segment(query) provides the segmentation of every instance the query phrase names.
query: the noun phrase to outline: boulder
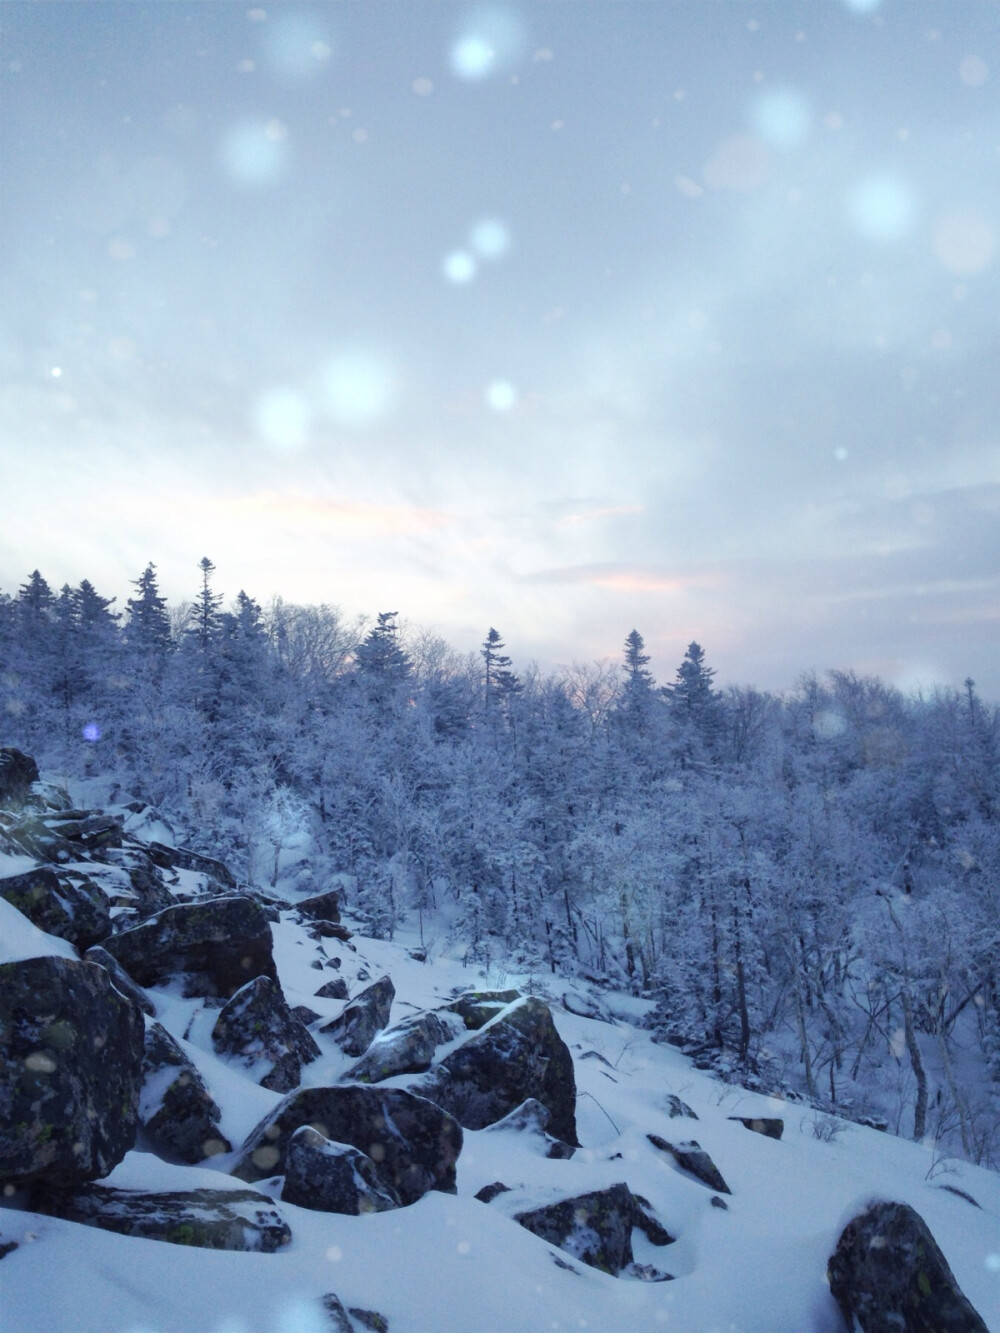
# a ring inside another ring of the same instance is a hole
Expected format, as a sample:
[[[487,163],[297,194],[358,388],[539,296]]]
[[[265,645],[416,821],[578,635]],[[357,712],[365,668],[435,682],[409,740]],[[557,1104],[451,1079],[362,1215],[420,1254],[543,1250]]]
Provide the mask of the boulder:
[[[343,1074],[343,1079],[367,1083],[376,1083],[397,1074],[422,1072],[430,1068],[436,1049],[454,1038],[464,1027],[457,1015],[449,1014],[442,1016],[433,1012],[424,1012],[407,1019],[377,1036],[360,1060]]]
[[[150,999],[132,979],[116,959],[98,944],[88,949],[84,956],[86,960],[104,967],[108,973],[116,990],[135,1004],[149,1017],[155,1017],[155,1008]]]
[[[299,1085],[302,1065],[315,1059],[322,1053],[305,1025],[291,1013],[279,984],[265,975],[244,984],[227,1002],[219,1014],[212,1032],[213,1047],[219,1055],[236,1055],[261,1085],[277,1092],[288,1092]]]
[[[17,749],[10,747],[0,747],[0,809],[16,810],[27,800],[32,784],[39,780],[39,773],[34,759]]]
[[[700,1118],[697,1115],[678,1095],[672,1094],[667,1094],[666,1101],[666,1108],[670,1118],[690,1118],[696,1120]]]
[[[597,999],[577,991],[568,991],[563,994],[561,1004],[566,1011],[575,1015],[609,1023],[613,1022],[612,1016],[604,1003]]]
[[[651,1244],[658,1246],[664,1246],[674,1243],[676,1238],[669,1234],[656,1215],[649,1201],[642,1196],[633,1194],[633,1225],[642,1231]]]
[[[231,1150],[231,1145],[218,1129],[222,1111],[210,1094],[199,1072],[176,1041],[158,1022],[153,1021],[146,1024],[143,1070],[144,1079],[139,1109],[140,1122],[155,1146],[169,1156],[185,1163],[196,1164],[208,1158]]]
[[[578,1146],[575,1117],[576,1090],[573,1063],[569,1049],[558,1034],[548,1007],[534,996],[510,1004],[500,1015],[451,1053],[413,1089],[448,1110],[466,1128],[481,1129],[504,1117],[528,1098],[538,1099],[550,1112],[549,1132],[569,1145]]]
[[[202,1188],[192,1190],[151,1192],[100,1185],[87,1185],[74,1190],[38,1189],[30,1200],[34,1211],[130,1236],[207,1249],[272,1253],[289,1243],[292,1233],[270,1198],[253,1190]]]
[[[265,976],[277,981],[270,926],[262,906],[243,896],[229,896],[173,906],[103,942],[105,947],[141,986],[155,986],[181,976],[184,996],[212,996],[228,998],[254,977]]]
[[[21,1184],[42,1179],[64,1184],[87,1181],[108,1174],[135,1143],[143,1051],[143,1017],[138,1008],[115,989],[107,972],[97,964],[48,956],[0,965],[0,1182]]]
[[[84,876],[72,878],[65,874],[60,875],[50,866],[41,865],[25,873],[0,879],[0,895],[42,930],[69,941],[82,951],[111,934],[112,925],[108,901],[95,885]]]
[[[39,861],[56,864],[70,862],[80,859],[81,848],[52,830],[42,819],[35,815],[23,815],[6,828],[6,835],[21,852]]]
[[[251,1183],[284,1172],[288,1143],[299,1126],[309,1125],[334,1142],[351,1145],[367,1155],[375,1165],[380,1185],[388,1194],[394,1192],[405,1206],[414,1202],[430,1189],[453,1193],[456,1188],[456,1163],[463,1142],[460,1124],[438,1106],[405,1090],[343,1085],[324,1088],[302,1088],[286,1097],[250,1134],[232,1174]]]
[[[633,1261],[631,1234],[635,1208],[632,1194],[626,1183],[618,1183],[609,1188],[580,1195],[514,1215],[520,1225],[584,1263],[615,1277]]]
[[[148,854],[156,865],[164,869],[188,869],[205,875],[209,881],[225,889],[233,889],[237,887],[236,879],[224,864],[216,859],[186,848],[169,847],[155,840],[147,844]]]
[[[293,908],[302,916],[310,920],[316,920],[336,923],[340,921],[339,894],[338,890],[332,890],[300,900]]]
[[[395,988],[389,976],[384,976],[379,980],[363,990],[349,1003],[340,1016],[320,1028],[321,1032],[332,1036],[334,1040],[346,1054],[357,1057],[364,1053],[378,1032],[387,1026]]]
[[[316,997],[344,1000],[349,998],[348,987],[345,978],[337,977],[321,986],[315,993]]]
[[[488,990],[467,992],[460,995],[454,1000],[441,1007],[445,1011],[456,1013],[461,1017],[468,1030],[478,1031],[512,1003],[522,997],[519,991],[511,989],[502,991]]]
[[[728,1120],[741,1122],[748,1130],[779,1141],[783,1136],[784,1122],[782,1118],[768,1117],[751,1117],[729,1116]]]
[[[709,1188],[721,1194],[732,1194],[730,1189],[709,1154],[694,1139],[677,1144],[671,1144],[655,1134],[646,1134],[649,1141],[658,1149],[669,1154],[680,1168],[692,1175]]]
[[[827,1275],[831,1291],[849,1327],[867,1333],[987,1333],[986,1325],[960,1289],[945,1258],[923,1219],[910,1206],[896,1202],[872,1203],[846,1226],[829,1261]]]
[[[398,1196],[380,1181],[376,1166],[367,1155],[353,1146],[332,1142],[310,1125],[303,1125],[293,1133],[289,1141],[285,1161],[285,1177],[281,1198],[289,1203],[320,1211],[357,1215],[386,1211],[401,1206]]]
[[[352,932],[342,923],[322,920],[318,920],[313,922],[308,931],[309,938],[315,941],[332,938],[347,943],[352,937]]]

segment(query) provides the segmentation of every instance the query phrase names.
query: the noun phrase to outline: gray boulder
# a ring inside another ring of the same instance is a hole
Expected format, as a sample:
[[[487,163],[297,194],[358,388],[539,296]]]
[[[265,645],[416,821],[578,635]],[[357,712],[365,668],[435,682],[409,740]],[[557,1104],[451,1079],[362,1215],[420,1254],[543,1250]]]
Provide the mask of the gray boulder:
[[[549,1132],[571,1146],[579,1146],[575,1118],[576,1089],[572,1055],[556,1030],[549,1008],[538,998],[529,997],[509,1006],[493,1021],[452,1052],[413,1089],[448,1110],[465,1128],[480,1129],[504,1117],[528,1098],[538,1099],[550,1112]]]
[[[245,897],[229,896],[169,907],[148,920],[108,938],[103,945],[141,986],[157,986],[179,976],[182,980],[184,995],[229,997],[256,976],[266,976],[277,982],[270,925],[262,906]]]
[[[336,977],[319,988],[315,993],[316,997],[344,1000],[350,999],[346,980],[342,977]]]
[[[253,1190],[202,1188],[193,1190],[150,1192],[92,1184],[70,1191],[39,1188],[31,1197],[32,1210],[129,1236],[206,1249],[272,1253],[289,1243],[292,1233],[270,1198]]]
[[[33,758],[12,747],[0,747],[0,809],[16,810],[27,800],[33,783],[39,780],[38,768]]]
[[[109,906],[106,898],[85,876],[73,877],[58,874],[49,866],[38,866],[28,872],[0,879],[0,896],[7,900],[43,931],[69,941],[83,951],[111,933],[112,925]]]
[[[224,864],[216,859],[187,848],[170,847],[158,842],[154,841],[147,844],[147,852],[156,865],[164,869],[186,869],[205,875],[208,882],[224,889],[233,889],[237,887],[236,879]]]
[[[846,1226],[828,1263],[829,1287],[849,1327],[867,1333],[988,1333],[987,1327],[960,1289],[945,1258],[922,1218],[910,1206],[896,1202],[872,1203]]]
[[[626,1183],[618,1183],[607,1189],[587,1193],[513,1215],[521,1226],[586,1264],[615,1277],[633,1261],[631,1235],[635,1208],[632,1194]]]
[[[493,1133],[511,1130],[534,1140],[546,1157],[566,1159],[573,1156],[576,1149],[546,1132],[551,1116],[549,1109],[536,1099],[530,1097],[504,1117],[487,1127],[487,1132]]]
[[[337,923],[341,920],[339,906],[339,894],[337,890],[331,890],[301,900],[294,905],[294,909],[302,916],[310,920],[323,921]]]
[[[294,1131],[289,1141],[285,1161],[285,1179],[280,1197],[285,1201],[314,1210],[354,1215],[385,1211],[400,1207],[399,1197],[380,1181],[376,1166],[368,1156],[353,1146],[332,1142],[308,1124]]]
[[[694,1140],[671,1144],[655,1134],[648,1134],[647,1137],[654,1147],[670,1155],[681,1169],[689,1173],[709,1188],[721,1194],[728,1194],[732,1192],[709,1154]]]
[[[776,1140],[780,1140],[783,1134],[784,1126],[784,1120],[776,1117],[752,1117],[730,1116],[727,1119],[741,1123],[744,1127],[751,1131]]]
[[[456,1162],[462,1146],[462,1131],[458,1123],[441,1108],[402,1089],[343,1085],[324,1088],[302,1088],[287,1097],[256,1126],[244,1145],[232,1174],[251,1183],[284,1172],[289,1139],[301,1125],[310,1125],[328,1139],[357,1148],[374,1162],[381,1189],[397,1195],[404,1206],[414,1202],[430,1189],[453,1193],[456,1187]]]
[[[135,1143],[143,1051],[143,1019],[140,1010],[115,989],[107,972],[97,964],[49,956],[5,964],[0,969],[0,1180],[18,1185],[42,1179],[62,1183],[84,1182],[107,1174]]]
[[[666,1101],[666,1108],[670,1118],[690,1118],[695,1120],[699,1119],[698,1115],[676,1094],[667,1094]]]
[[[158,1022],[151,1021],[146,1026],[143,1074],[144,1079],[139,1111],[140,1121],[153,1143],[163,1154],[186,1163],[195,1164],[205,1159],[231,1150],[231,1145],[218,1129],[222,1111],[210,1094],[199,1072],[174,1039]]]
[[[343,1079],[367,1083],[376,1083],[397,1074],[422,1072],[430,1068],[436,1049],[454,1038],[464,1027],[457,1015],[449,1014],[442,1016],[433,1012],[425,1012],[413,1016],[383,1032],[375,1038],[360,1060],[343,1074]]]
[[[252,1069],[260,1084],[274,1091],[289,1092],[300,1084],[302,1064],[315,1059],[322,1053],[305,1025],[291,1013],[278,982],[261,975],[247,983],[229,999],[219,1014],[212,1032],[212,1044],[217,1053],[237,1056],[243,1064]]]
[[[332,1036],[334,1040],[347,1055],[358,1057],[364,1053],[379,1031],[387,1026],[395,989],[389,976],[384,976],[356,996],[338,1017],[319,1029],[323,1033]]]

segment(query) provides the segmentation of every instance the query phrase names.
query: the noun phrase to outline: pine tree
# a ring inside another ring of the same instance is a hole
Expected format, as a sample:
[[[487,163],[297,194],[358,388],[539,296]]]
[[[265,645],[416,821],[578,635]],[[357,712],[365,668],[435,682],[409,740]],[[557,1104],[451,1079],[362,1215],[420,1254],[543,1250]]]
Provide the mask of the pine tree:
[[[672,716],[683,724],[693,728],[707,744],[719,739],[724,723],[722,696],[712,685],[715,672],[706,665],[704,649],[696,642],[690,642],[674,681],[662,690]]]
[[[195,603],[193,617],[193,623],[188,632],[194,637],[201,652],[206,654],[213,640],[217,637],[221,627],[220,607],[223,601],[222,595],[214,593],[211,588],[211,580],[216,568],[206,556],[198,563],[202,574],[202,586]]]
[[[508,708],[512,697],[521,691],[522,687],[517,675],[511,669],[511,658],[503,653],[505,645],[498,631],[492,626],[479,652],[484,661],[484,674],[483,681],[484,703],[487,714],[496,708]]]
[[[403,683],[410,676],[412,667],[409,657],[399,642],[399,629],[395,622],[398,612],[379,612],[376,626],[370,631],[358,648],[356,656],[357,668],[372,691],[381,697]]]
[[[132,582],[139,595],[126,601],[127,617],[125,631],[127,640],[132,647],[145,651],[165,653],[171,646],[171,628],[169,614],[166,609],[166,598],[160,596],[156,576],[156,567],[151,561],[138,579]]]

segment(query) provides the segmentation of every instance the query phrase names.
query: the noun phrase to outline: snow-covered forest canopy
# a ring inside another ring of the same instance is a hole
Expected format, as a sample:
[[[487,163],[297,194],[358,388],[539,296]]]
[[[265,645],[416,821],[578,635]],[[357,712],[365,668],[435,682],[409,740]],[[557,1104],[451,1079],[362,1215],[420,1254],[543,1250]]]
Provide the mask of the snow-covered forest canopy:
[[[469,965],[496,977],[506,966],[580,975],[657,999],[657,1031],[749,1086],[796,1093],[839,1115],[869,1120],[988,1166],[1000,1161],[1000,713],[973,686],[908,697],[879,679],[842,671],[808,676],[785,698],[747,687],[716,688],[704,649],[692,642],[669,683],[654,681],[640,631],[628,633],[621,659],[571,666],[552,676],[514,668],[501,634],[491,626],[478,653],[462,656],[433,634],[406,631],[393,610],[368,623],[346,619],[335,606],[260,605],[242,591],[228,610],[213,586],[214,566],[205,558],[193,602],[169,608],[150,563],[121,612],[87,581],[55,592],[36,570],[17,591],[0,592],[0,743],[27,750],[49,777],[96,784],[108,802],[149,802],[189,846],[224,859],[245,882],[312,891],[338,883],[373,935],[390,937],[403,917],[419,920],[427,943],[464,941]]]

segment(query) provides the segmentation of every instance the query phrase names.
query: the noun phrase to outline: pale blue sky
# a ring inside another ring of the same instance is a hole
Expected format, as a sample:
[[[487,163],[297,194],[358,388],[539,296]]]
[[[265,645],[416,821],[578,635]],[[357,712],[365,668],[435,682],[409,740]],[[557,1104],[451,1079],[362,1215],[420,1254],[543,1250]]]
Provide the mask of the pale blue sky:
[[[12,591],[36,565],[54,585],[86,578],[119,599],[150,558],[172,599],[193,596],[202,554],[216,562],[219,591],[338,603],[351,613],[392,609],[469,650],[496,624],[517,664],[616,656],[629,629],[639,627],[665,680],[696,637],[723,679],[785,689],[806,668],[853,667],[908,684],[973,677],[1000,698],[1000,479],[998,333],[1000,258],[1000,6],[993,0],[534,0],[481,6],[413,0],[254,4],[187,0],[8,0],[2,6],[0,588]]]

